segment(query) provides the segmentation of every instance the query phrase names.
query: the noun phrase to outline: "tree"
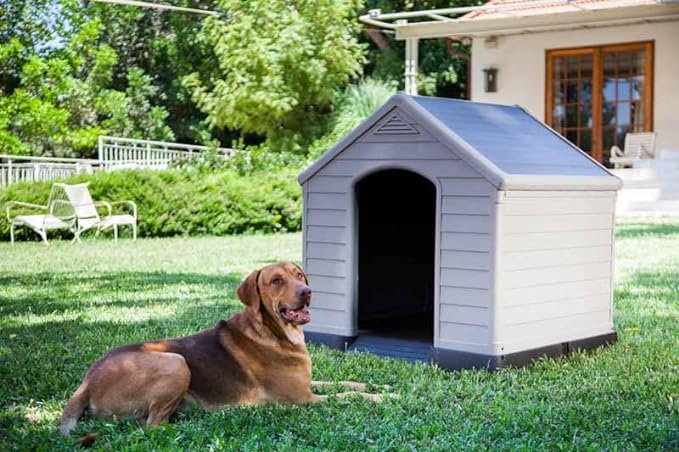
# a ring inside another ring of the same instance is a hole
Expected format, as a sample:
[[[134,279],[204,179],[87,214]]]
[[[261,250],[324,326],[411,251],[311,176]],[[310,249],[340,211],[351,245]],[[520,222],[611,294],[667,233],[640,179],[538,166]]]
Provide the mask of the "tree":
[[[193,97],[212,127],[226,127],[264,136],[274,149],[298,150],[322,131],[334,91],[362,73],[364,59],[362,46],[357,42],[356,0],[320,0],[311,2],[276,0],[221,0],[218,5],[228,13],[228,20],[213,18],[206,20],[200,37],[213,45],[219,72],[214,78],[209,79],[196,72],[184,79],[185,85],[194,90]]]
[[[150,138],[173,139],[172,131],[163,123],[168,114],[164,109],[152,105],[148,99],[156,95],[157,89],[151,83],[151,79],[138,68],[129,68],[128,73],[128,88],[123,92],[111,88],[113,67],[117,64],[117,55],[111,47],[98,43],[102,25],[96,18],[84,23],[63,48],[54,51],[47,57],[32,52],[21,66],[16,86],[10,94],[0,97],[0,145],[3,153],[69,156],[91,156],[98,136],[105,133]],[[0,54],[0,65],[16,54],[11,52],[8,44]],[[18,48],[21,44],[14,40],[9,43]]]

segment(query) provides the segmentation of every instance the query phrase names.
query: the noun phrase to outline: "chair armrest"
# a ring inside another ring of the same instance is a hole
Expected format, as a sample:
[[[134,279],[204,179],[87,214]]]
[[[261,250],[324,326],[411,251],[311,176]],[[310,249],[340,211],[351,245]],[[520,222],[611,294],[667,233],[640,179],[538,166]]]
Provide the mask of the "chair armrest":
[[[18,201],[10,201],[6,203],[6,216],[8,221],[12,222],[11,211],[12,207],[18,206],[21,207],[25,207],[44,210],[48,210],[46,205],[40,205],[29,203]]]
[[[640,147],[643,153],[650,158],[654,158],[655,156],[653,152],[648,149],[647,148],[645,145],[641,144]]]
[[[100,207],[106,207],[108,217],[109,216],[111,216],[112,212],[112,208],[111,203],[110,203],[106,201],[95,201],[94,204],[95,208]]]
[[[137,220],[137,206],[135,202],[133,201],[128,200],[124,200],[122,201],[110,202],[111,206],[125,204],[132,208],[133,216]]]
[[[616,157],[623,157],[623,152],[617,145],[613,145],[611,148],[611,155],[615,156]]]

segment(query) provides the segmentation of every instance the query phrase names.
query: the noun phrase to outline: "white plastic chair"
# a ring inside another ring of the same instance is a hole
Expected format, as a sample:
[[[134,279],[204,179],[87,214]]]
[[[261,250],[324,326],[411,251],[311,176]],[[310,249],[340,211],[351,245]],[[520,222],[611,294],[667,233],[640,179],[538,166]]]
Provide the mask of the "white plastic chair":
[[[95,202],[92,198],[88,187],[89,183],[83,183],[71,185],[63,184],[66,195],[74,210],[76,221],[76,226],[74,232],[74,241],[80,241],[80,235],[87,230],[94,228],[99,232],[108,228],[112,228],[114,233],[114,241],[118,241],[118,226],[125,225],[132,226],[133,240],[136,240],[137,230],[137,205],[132,201],[125,201],[109,202],[103,201]],[[126,205],[131,209],[132,214],[112,214],[113,206]],[[108,213],[106,217],[101,218],[97,210],[100,206],[106,207]]]
[[[614,164],[615,169],[626,166],[633,166],[635,162],[641,159],[655,158],[655,140],[656,134],[653,132],[641,132],[639,133],[627,133],[625,137],[624,146],[624,150],[620,150],[619,146],[612,146],[611,151],[610,162]]]
[[[53,184],[46,206],[18,201],[11,201],[6,204],[6,213],[7,219],[10,223],[10,239],[12,244],[14,244],[15,229],[18,226],[25,226],[36,232],[42,239],[45,244],[48,244],[47,235],[48,230],[66,229],[75,233],[76,227],[76,215],[64,189],[64,184]],[[27,208],[43,212],[38,214],[12,216],[12,210],[17,207]]]

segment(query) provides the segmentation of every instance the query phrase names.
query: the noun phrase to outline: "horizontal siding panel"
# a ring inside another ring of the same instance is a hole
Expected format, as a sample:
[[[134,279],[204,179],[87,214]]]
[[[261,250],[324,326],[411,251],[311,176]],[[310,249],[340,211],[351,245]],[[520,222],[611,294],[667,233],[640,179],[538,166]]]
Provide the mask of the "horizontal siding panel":
[[[458,196],[444,196],[442,199],[442,214],[465,214],[486,215],[490,215],[493,205],[489,196],[466,196],[462,197]]]
[[[546,285],[554,283],[575,281],[604,278],[609,278],[611,271],[611,266],[610,262],[602,262],[604,263],[582,264],[578,264],[570,266],[508,271],[502,272],[503,286],[504,289],[508,289],[541,285]]]
[[[445,268],[441,270],[440,284],[447,286],[474,288],[481,288],[486,289],[490,288],[490,273],[486,271],[465,270],[459,269],[447,269]]]
[[[344,261],[339,261],[323,259],[308,259],[307,258],[305,272],[317,275],[342,277],[346,276],[346,265]]]
[[[446,304],[472,306],[483,307],[490,307],[491,303],[491,294],[489,290],[485,289],[481,289],[465,288],[442,286],[440,294],[440,304]]]
[[[504,233],[535,232],[572,231],[589,230],[612,229],[613,225],[613,215],[609,213],[606,214],[555,215],[545,216],[534,215],[508,216],[503,219],[502,228]]]
[[[595,231],[555,232],[541,233],[529,233],[505,235],[503,238],[503,247],[505,251],[522,251],[546,249],[561,249],[579,247],[611,245],[612,239],[612,230],[597,230]]]
[[[443,195],[458,195],[467,196],[471,195],[476,196],[489,196],[497,190],[493,185],[486,180],[482,178],[464,179],[443,177],[439,179]]]
[[[609,297],[605,295],[596,295],[586,298],[561,300],[524,306],[514,306],[503,309],[501,316],[504,325],[509,325],[540,321],[555,318],[570,316],[592,312],[599,312],[609,309],[610,305]]]
[[[343,244],[320,243],[307,241],[307,251],[306,258],[318,258],[344,261],[347,257],[347,246]]]
[[[488,308],[482,307],[460,306],[457,305],[440,305],[440,315],[439,317],[441,321],[466,324],[468,325],[483,326],[488,326],[490,317]]]
[[[443,268],[453,268],[479,270],[489,270],[491,266],[490,259],[490,253],[488,252],[451,251],[447,250],[442,250],[441,253],[440,266]]]
[[[568,336],[568,331],[595,329],[600,326],[603,329],[610,324],[608,310],[603,311],[578,314],[562,317],[520,324],[508,325],[502,327],[502,337],[505,337],[507,342],[511,343],[513,338],[518,342],[525,342],[526,339],[532,337],[541,338],[539,337]]]
[[[475,215],[453,214],[443,214],[441,221],[441,232],[462,232],[489,233],[491,230],[491,217],[488,215]]]
[[[503,208],[505,215],[509,216],[514,215],[554,215],[575,214],[602,213],[612,214],[615,209],[615,204],[613,200],[605,198],[528,198],[506,199]]]
[[[317,176],[313,176],[307,184],[309,192],[324,193],[347,193],[351,188],[351,177],[339,177]]]
[[[599,198],[613,200],[616,198],[617,191],[550,191],[514,190],[503,192],[503,196],[507,198]]]
[[[602,278],[596,279],[593,278],[585,280],[551,284],[540,286],[535,286],[503,290],[500,305],[504,306],[521,305],[546,302],[565,299],[575,299],[588,297],[602,294],[610,297],[611,284],[609,278]]]
[[[315,290],[313,292],[313,296],[311,305],[312,309],[320,309],[336,311],[345,311],[347,307],[346,295],[323,292]]]
[[[319,275],[308,273],[309,285],[313,291],[336,294],[344,294],[346,289],[346,281],[344,277],[332,277]]]
[[[489,234],[463,233],[441,233],[441,244],[440,246],[442,250],[473,251],[489,251],[491,239]]]
[[[448,160],[444,161],[436,160],[423,160],[420,159],[408,161],[408,167],[415,171],[434,177],[469,177],[478,178],[479,174],[473,170],[470,166],[461,160]],[[374,160],[352,159],[337,160],[336,159],[321,169],[317,174],[324,176],[343,176],[352,177],[378,167],[384,166],[395,165],[393,160],[380,159]]]
[[[432,159],[437,160],[459,160],[458,157],[438,142],[400,143],[364,143],[358,142],[348,148],[337,156],[337,160],[354,159],[375,159],[398,160],[415,160],[419,159],[426,160]]]
[[[346,224],[347,218],[347,212],[344,210],[313,209],[312,209],[310,207],[307,211],[307,216],[305,220],[307,226],[342,226]]]
[[[342,226],[308,226],[307,231],[307,240],[315,242],[332,243],[346,243],[347,229]]]
[[[556,267],[563,265],[583,264],[608,261],[612,260],[612,250],[610,245],[602,246],[590,246],[578,248],[572,248],[556,250],[541,250],[510,252],[504,253],[501,259],[503,270],[516,270],[533,268]]]
[[[314,208],[323,209],[333,209],[335,210],[342,209],[346,210],[349,198],[346,194],[320,193],[316,193],[310,192],[308,195],[308,207],[314,209]]]
[[[338,329],[353,329],[351,324],[352,320],[350,316],[346,312],[334,310],[323,309],[316,307],[312,304],[310,307],[311,321],[308,325],[308,329],[311,331],[326,332],[332,332]]]
[[[488,327],[475,325],[470,325],[448,322],[440,322],[439,335],[442,340],[454,341],[478,344],[487,344],[489,341],[489,331]]]

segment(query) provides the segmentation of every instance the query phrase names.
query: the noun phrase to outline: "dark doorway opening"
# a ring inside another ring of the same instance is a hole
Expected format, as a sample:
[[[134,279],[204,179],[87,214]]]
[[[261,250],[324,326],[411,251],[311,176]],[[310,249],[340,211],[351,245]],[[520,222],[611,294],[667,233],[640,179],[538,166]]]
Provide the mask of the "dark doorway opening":
[[[401,170],[386,170],[367,176],[356,185],[356,198],[358,205],[358,320],[359,335],[356,345],[365,345],[368,338],[375,338],[370,344],[386,350],[383,354],[389,356],[398,355],[400,350],[407,354],[412,351],[413,341],[425,343],[429,348],[433,342],[436,196],[435,186],[425,178],[409,171]],[[396,350],[388,350],[391,345],[397,345]]]

